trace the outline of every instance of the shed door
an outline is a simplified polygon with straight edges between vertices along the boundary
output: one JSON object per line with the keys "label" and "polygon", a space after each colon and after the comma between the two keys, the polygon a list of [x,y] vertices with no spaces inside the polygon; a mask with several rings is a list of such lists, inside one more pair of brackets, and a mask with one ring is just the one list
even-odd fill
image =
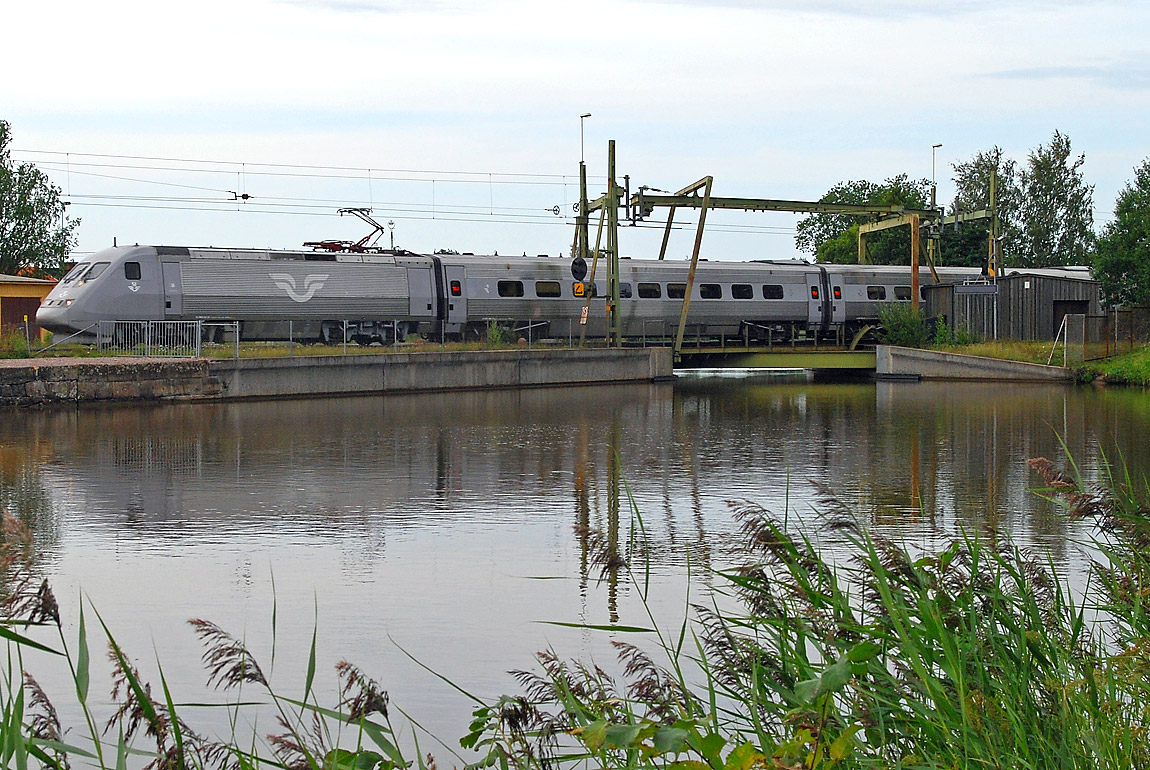
{"label": "shed door", "polygon": [[180,263],[176,262],[165,262],[161,264],[164,284],[164,304],[166,316],[182,316],[182,293]]}
{"label": "shed door", "polygon": [[447,313],[446,317],[447,323],[465,323],[467,319],[467,302],[466,293],[465,270],[463,266],[444,265],[445,283],[445,301],[447,305]]}
{"label": "shed door", "polygon": [[5,297],[0,304],[0,329],[7,327],[18,327],[22,335],[26,318],[29,325],[29,333],[33,335],[39,335],[39,327],[35,325],[36,313],[40,305],[40,299],[35,297]]}
{"label": "shed door", "polygon": [[1089,314],[1089,300],[1053,300],[1053,331],[1050,337],[1057,333],[1061,326],[1064,316],[1070,314]]}

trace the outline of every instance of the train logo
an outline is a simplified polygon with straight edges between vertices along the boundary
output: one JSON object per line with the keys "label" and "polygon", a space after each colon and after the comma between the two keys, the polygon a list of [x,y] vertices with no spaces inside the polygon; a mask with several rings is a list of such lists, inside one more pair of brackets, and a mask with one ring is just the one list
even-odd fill
{"label": "train logo", "polygon": [[310,274],[304,277],[302,294],[297,292],[295,276],[285,273],[270,273],[269,276],[279,288],[283,289],[292,300],[298,303],[308,302],[325,283],[329,277],[329,274]]}

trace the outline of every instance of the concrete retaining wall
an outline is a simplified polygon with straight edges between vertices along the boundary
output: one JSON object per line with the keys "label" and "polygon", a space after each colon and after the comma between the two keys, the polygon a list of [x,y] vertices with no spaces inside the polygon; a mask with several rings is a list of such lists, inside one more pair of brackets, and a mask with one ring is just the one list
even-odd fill
{"label": "concrete retaining wall", "polygon": [[881,379],[905,379],[999,380],[1008,381],[1074,381],[1073,372],[1067,368],[959,354],[892,346],[879,345],[876,350],[876,374]]}
{"label": "concrete retaining wall", "polygon": [[221,398],[288,397],[327,394],[371,393],[530,387],[605,382],[650,381],[672,377],[672,361],[670,349],[626,349],[622,350],[584,350],[484,351],[226,360],[209,362],[211,374],[221,382]]}
{"label": "concrete retaining wall", "polygon": [[569,350],[437,352],[402,354],[223,360],[129,358],[0,360],[0,406],[107,401],[305,397],[319,395],[532,387],[596,383],[664,380],[672,377],[672,359],[670,349],[629,349],[621,350]]}

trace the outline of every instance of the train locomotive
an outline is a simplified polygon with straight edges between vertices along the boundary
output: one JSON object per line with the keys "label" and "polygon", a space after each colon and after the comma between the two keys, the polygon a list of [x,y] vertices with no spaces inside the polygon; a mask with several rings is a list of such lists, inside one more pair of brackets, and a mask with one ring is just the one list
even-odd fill
{"label": "train locomotive", "polygon": [[[400,250],[350,252],[132,246],[106,249],[82,259],[47,296],[36,316],[37,324],[57,334],[92,334],[100,321],[195,320],[238,323],[244,340],[303,339],[325,342],[390,343],[417,332],[435,340],[484,335],[490,324],[501,324],[523,337],[603,337],[606,333],[606,281],[602,264],[592,282],[585,263],[565,257],[452,254],[423,255]],[[840,339],[877,320],[882,303],[912,299],[909,267],[813,264],[799,261],[699,261],[686,325],[691,338],[741,337],[757,342],[836,335]],[[685,260],[620,259],[620,318],[624,337],[656,339],[672,336],[678,327],[690,266]],[[942,281],[955,282],[979,276],[976,268],[939,268]],[[585,326],[579,323],[589,293],[591,303]],[[205,325],[206,333],[219,334],[222,328]],[[934,280],[923,267],[921,283]]]}

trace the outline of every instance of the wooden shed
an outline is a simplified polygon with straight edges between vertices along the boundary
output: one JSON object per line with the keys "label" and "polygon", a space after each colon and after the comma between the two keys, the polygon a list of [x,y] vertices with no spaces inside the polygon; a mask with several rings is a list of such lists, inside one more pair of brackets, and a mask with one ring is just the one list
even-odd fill
{"label": "wooden shed", "polygon": [[1086,268],[1052,268],[1048,269],[1010,270],[996,281],[985,279],[956,284],[924,285],[925,315],[944,319],[955,330],[965,330],[987,339],[1052,340],[1059,329],[1064,316],[1071,313],[1096,314],[1100,313],[1100,286]]}
{"label": "wooden shed", "polygon": [[23,332],[26,316],[31,335],[38,338],[41,334],[41,330],[35,323],[36,312],[43,300],[56,284],[55,281],[19,276],[0,275],[0,330],[7,331],[16,326]]}

